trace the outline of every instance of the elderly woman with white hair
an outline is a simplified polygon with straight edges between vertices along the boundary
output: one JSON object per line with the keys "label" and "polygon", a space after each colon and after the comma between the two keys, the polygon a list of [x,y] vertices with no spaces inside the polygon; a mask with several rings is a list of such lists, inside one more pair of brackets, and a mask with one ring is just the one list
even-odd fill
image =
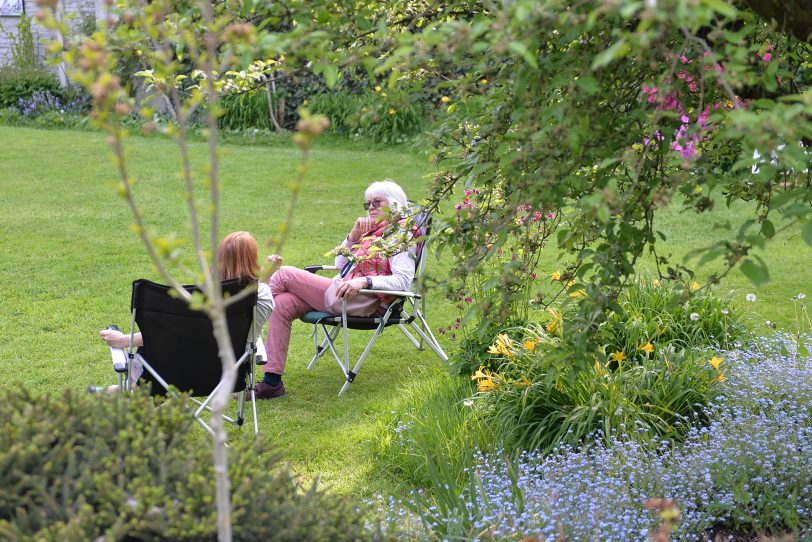
{"label": "elderly woman with white hair", "polygon": [[[310,311],[335,312],[335,301],[345,299],[348,303],[348,315],[367,316],[384,313],[391,298],[381,295],[359,293],[360,289],[410,290],[415,271],[414,248],[401,247],[398,253],[387,255],[386,251],[370,250],[373,245],[389,232],[397,228],[387,228],[391,217],[402,216],[408,209],[408,200],[402,188],[390,179],[370,184],[365,192],[367,216],[359,217],[343,242],[343,251],[352,254],[351,258],[341,255],[336,256],[335,265],[343,272],[331,279],[298,268],[283,266],[271,276],[270,285],[276,306],[269,320],[269,327],[266,340],[267,362],[264,366],[265,378],[255,386],[256,398],[271,399],[287,395],[282,379],[287,358],[292,322]],[[278,260],[279,256],[271,255],[269,260]]]}

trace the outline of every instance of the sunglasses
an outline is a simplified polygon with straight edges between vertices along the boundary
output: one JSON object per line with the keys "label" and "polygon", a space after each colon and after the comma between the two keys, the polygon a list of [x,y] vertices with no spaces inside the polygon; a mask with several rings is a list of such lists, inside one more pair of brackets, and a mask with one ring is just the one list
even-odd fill
{"label": "sunglasses", "polygon": [[377,209],[382,207],[384,200],[378,199],[376,199],[372,201],[368,201],[363,204],[363,208],[366,210],[373,208]]}

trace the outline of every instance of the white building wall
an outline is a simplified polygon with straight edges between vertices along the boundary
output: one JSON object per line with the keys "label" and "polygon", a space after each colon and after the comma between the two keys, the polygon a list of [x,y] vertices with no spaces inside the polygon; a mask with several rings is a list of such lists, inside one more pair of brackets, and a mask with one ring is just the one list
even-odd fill
{"label": "white building wall", "polygon": [[[96,10],[96,0],[63,0],[64,11],[66,19],[68,19],[71,28],[78,28],[89,18],[93,20]],[[8,64],[12,61],[10,41],[7,32],[16,37],[20,17],[0,16],[0,65]],[[36,0],[23,0],[25,18],[32,18],[32,29],[38,48],[40,61],[45,62],[45,47],[48,41],[53,38],[51,32],[41,27],[34,19],[38,9]]]}

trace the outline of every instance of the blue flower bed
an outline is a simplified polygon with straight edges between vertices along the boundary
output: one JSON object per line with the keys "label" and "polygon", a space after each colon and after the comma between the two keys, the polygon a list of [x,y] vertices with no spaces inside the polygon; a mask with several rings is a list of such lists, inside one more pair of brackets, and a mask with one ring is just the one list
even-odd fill
{"label": "blue flower bed", "polygon": [[418,511],[427,527],[445,539],[506,540],[535,536],[551,541],[562,534],[569,540],[646,540],[662,521],[661,513],[646,506],[650,498],[671,499],[681,513],[673,534],[675,540],[709,539],[718,532],[751,534],[793,532],[803,539],[812,536],[812,357],[812,337],[803,337],[800,345],[784,335],[761,340],[756,347],[724,353],[727,380],[722,397],[708,409],[709,425],[692,429],[683,445],[677,446],[668,441],[650,441],[647,445],[615,439],[583,450],[562,447],[545,457],[527,451],[512,461],[503,454],[479,454],[476,466],[468,470],[468,484],[450,508],[442,496]]}

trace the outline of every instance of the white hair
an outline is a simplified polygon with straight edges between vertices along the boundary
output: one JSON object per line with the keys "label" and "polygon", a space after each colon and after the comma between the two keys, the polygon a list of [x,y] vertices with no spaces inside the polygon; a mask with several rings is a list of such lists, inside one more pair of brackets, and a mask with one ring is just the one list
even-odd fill
{"label": "white hair", "polygon": [[365,191],[365,198],[368,200],[374,196],[378,196],[385,197],[389,202],[390,208],[394,211],[403,211],[409,208],[408,199],[403,189],[396,183],[390,179],[385,179],[382,181],[373,182]]}

